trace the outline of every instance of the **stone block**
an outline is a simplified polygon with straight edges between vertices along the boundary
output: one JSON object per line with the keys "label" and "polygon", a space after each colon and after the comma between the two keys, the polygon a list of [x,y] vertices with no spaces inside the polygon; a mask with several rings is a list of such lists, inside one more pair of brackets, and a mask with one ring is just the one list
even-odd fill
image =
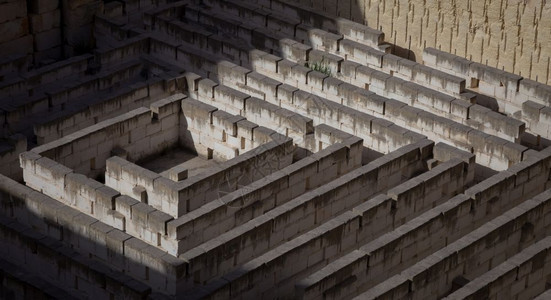
{"label": "stone block", "polygon": [[459,117],[461,119],[465,120],[469,118],[469,109],[472,105],[472,104],[464,100],[460,99],[456,99],[451,102],[450,113],[455,116]]}
{"label": "stone block", "polygon": [[188,98],[182,101],[182,107],[183,113],[187,119],[188,118],[192,120],[201,120],[202,123],[211,124],[212,117],[212,113],[218,109],[216,107]]}
{"label": "stone block", "polygon": [[293,80],[296,80],[299,86],[309,84],[308,77],[309,73],[314,71],[309,68],[306,67],[302,65],[296,64],[292,69],[292,76]]}
{"label": "stone block", "polygon": [[115,210],[125,216],[128,221],[130,221],[132,217],[132,207],[140,203],[139,201],[135,199],[125,195],[122,195],[115,198]]}
{"label": "stone block", "polygon": [[354,62],[346,60],[341,63],[341,74],[347,78],[354,80],[356,79],[356,70],[361,64]]}
{"label": "stone block", "polygon": [[167,222],[174,219],[173,218],[173,217],[161,211],[156,210],[148,214],[147,225],[148,230],[151,230],[152,232],[159,233],[162,235],[166,235],[167,234],[166,227]]}
{"label": "stone block", "polygon": [[246,84],[246,74],[249,72],[241,72],[241,69],[237,68],[240,66],[238,66],[228,61],[223,61],[217,64],[219,80],[223,83],[226,82]]}
{"label": "stone block", "polygon": [[163,119],[167,116],[179,113],[181,106],[181,100],[186,98],[186,95],[178,93],[152,103],[150,106],[151,112],[156,115],[159,120]]}
{"label": "stone block", "polygon": [[402,59],[402,58],[392,54],[386,54],[383,56],[382,63],[382,68],[387,71],[398,71],[399,69],[399,63]]}
{"label": "stone block", "polygon": [[307,82],[309,87],[316,90],[321,91],[323,90],[323,83],[325,79],[329,77],[329,76],[323,73],[316,71],[312,71],[308,73],[308,75]]}
{"label": "stone block", "polygon": [[258,125],[249,121],[245,120],[242,120],[238,122],[237,123],[238,136],[245,138],[252,141],[254,136],[254,129],[258,127]]}
{"label": "stone block", "polygon": [[295,92],[299,90],[298,89],[290,85],[286,84],[281,84],[283,85],[279,85],[277,90],[278,98],[280,102],[284,102],[288,104],[292,104],[294,91]]}
{"label": "stone block", "polygon": [[212,113],[213,125],[225,131],[229,135],[233,136],[237,136],[237,122],[245,119],[240,116],[235,116],[223,111],[216,111]]}
{"label": "stone block", "polygon": [[234,107],[240,111],[244,110],[245,100],[251,96],[231,88],[221,85],[223,86],[216,86],[214,89],[214,101],[217,102]]}
{"label": "stone block", "polygon": [[275,74],[277,71],[278,62],[282,60],[283,59],[275,55],[269,54],[263,56],[261,60],[262,62],[262,68],[269,73]]}
{"label": "stone block", "polygon": [[0,4],[0,24],[15,19],[25,17],[27,14],[27,5],[26,1],[5,1]]}
{"label": "stone block", "polygon": [[119,192],[111,188],[106,186],[103,186],[98,188],[97,187],[95,197],[93,200],[97,202],[103,206],[110,209],[115,209],[115,200],[120,194]]}
{"label": "stone block", "polygon": [[540,88],[541,84],[535,81],[528,79],[524,79],[520,81],[519,86],[519,92],[530,97],[533,97],[537,95]]}
{"label": "stone block", "polygon": [[148,202],[148,197],[147,190],[142,186],[137,185],[132,188],[132,192],[133,196],[141,202],[147,204]]}
{"label": "stone block", "polygon": [[532,101],[526,101],[522,103],[522,115],[523,117],[531,122],[538,122],[540,117],[540,114],[541,110],[546,106]]}
{"label": "stone block", "polygon": [[36,51],[43,51],[54,48],[60,46],[62,42],[61,39],[61,28],[54,28],[49,30],[37,33],[34,34],[34,43]]}
{"label": "stone block", "polygon": [[41,14],[47,12],[49,12],[55,10],[59,7],[60,1],[61,0],[33,0],[29,2],[28,7],[28,11],[37,14]]}
{"label": "stone block", "polygon": [[136,228],[143,228],[145,229],[148,223],[148,215],[156,210],[152,207],[144,203],[140,202],[132,206],[132,211],[131,209],[132,216],[131,221]]}
{"label": "stone block", "polygon": [[173,168],[172,168],[168,171],[168,175],[171,180],[176,181],[180,181],[184,180],[188,178],[188,169],[182,166],[177,166]]}
{"label": "stone block", "polygon": [[200,98],[205,98],[210,99],[214,97],[214,88],[219,85],[215,83],[215,82],[209,79],[203,79],[199,81],[198,85],[198,89],[197,93]]}
{"label": "stone block", "polygon": [[[18,38],[10,39],[10,40],[0,44],[0,53],[12,53],[29,54],[29,55],[33,54],[33,35],[25,35]],[[24,29],[22,32],[25,33]]]}

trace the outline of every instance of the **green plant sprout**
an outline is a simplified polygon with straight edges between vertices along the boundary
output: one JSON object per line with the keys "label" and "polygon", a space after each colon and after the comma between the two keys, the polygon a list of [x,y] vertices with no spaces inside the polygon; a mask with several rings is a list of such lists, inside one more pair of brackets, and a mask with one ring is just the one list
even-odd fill
{"label": "green plant sprout", "polygon": [[315,71],[316,71],[320,72],[329,76],[331,76],[331,69],[329,65],[325,63],[323,58],[321,61],[315,62],[310,63],[308,62],[305,63],[305,67],[307,67]]}

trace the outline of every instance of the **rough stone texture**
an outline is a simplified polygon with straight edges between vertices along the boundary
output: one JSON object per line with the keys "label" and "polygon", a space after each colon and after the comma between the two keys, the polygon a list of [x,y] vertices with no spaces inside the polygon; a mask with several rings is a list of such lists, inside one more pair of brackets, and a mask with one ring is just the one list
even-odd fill
{"label": "rough stone texture", "polygon": [[[551,52],[550,43],[551,33],[543,28],[551,27],[551,21],[546,17],[551,11],[551,7],[544,1],[506,1],[490,0],[478,1],[472,0],[457,2],[446,0],[422,1],[418,0],[398,1],[391,3],[384,1],[352,0],[337,1],[316,0],[312,1],[299,1],[304,5],[325,11],[329,14],[349,19],[382,31],[385,35],[385,40],[398,46],[394,51],[398,55],[419,61],[423,61],[422,54],[425,47],[432,47],[464,57],[470,60],[520,75],[544,83],[551,83],[549,75]],[[523,51],[526,49],[537,49],[537,51]]]}
{"label": "rough stone texture", "polygon": [[[242,0],[168,1],[25,1],[11,0],[0,3],[0,23],[5,34],[0,39],[0,53],[8,47],[31,47],[17,55],[2,56],[0,69],[0,254],[8,259],[0,259],[0,298],[254,299],[366,299],[548,298],[548,252],[551,214],[551,88],[528,75],[519,76],[500,68],[505,59],[517,68],[527,54],[545,56],[545,21],[533,3],[464,2],[452,8],[441,2],[321,1]],[[534,52],[524,19],[534,11],[540,48]],[[518,31],[496,34],[511,24],[492,26],[497,11],[500,19],[512,23],[511,8],[520,15]],[[53,62],[46,58],[86,50],[82,41],[92,35],[96,41],[89,53]],[[471,21],[475,41],[464,44],[454,35],[465,36],[464,22]],[[532,73],[539,77],[542,61],[532,62]],[[491,47],[507,40],[498,56]],[[511,42],[510,37],[520,32],[526,39]],[[462,57],[474,51],[482,54],[469,60]],[[416,41],[430,36],[435,44]],[[492,29],[476,21],[483,16]],[[513,48],[519,60],[509,58]]]}

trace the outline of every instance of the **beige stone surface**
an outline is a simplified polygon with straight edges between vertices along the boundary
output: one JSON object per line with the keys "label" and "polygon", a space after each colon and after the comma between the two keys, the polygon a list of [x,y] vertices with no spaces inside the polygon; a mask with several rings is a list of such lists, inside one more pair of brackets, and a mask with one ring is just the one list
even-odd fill
{"label": "beige stone surface", "polygon": [[[385,33],[385,41],[395,44],[404,50],[397,49],[397,54],[408,56],[407,49],[411,50],[410,57],[422,61],[421,53],[425,47],[434,47],[454,54],[544,83],[551,83],[549,71],[551,54],[551,20],[548,16],[551,12],[551,3],[541,0],[460,0],[397,0],[393,1],[375,0],[345,0],[334,3],[338,5],[339,16],[349,18],[349,14],[345,13],[347,7],[351,7],[351,11],[361,13],[352,13],[353,20],[367,25],[372,28],[379,29]],[[313,5],[331,14],[335,14],[334,10],[327,7],[329,0],[312,0]]]}
{"label": "beige stone surface", "polygon": [[[501,70],[500,63],[527,65],[537,75],[535,64],[507,58],[511,26],[528,22],[537,2],[401,0],[205,0],[201,1],[123,0],[108,3],[94,18],[94,28],[87,25],[99,0],[27,0],[28,13],[0,14],[0,25],[28,19],[28,32],[8,44],[28,37],[32,55],[0,57],[0,92],[8,101],[0,101],[0,124],[11,140],[0,140],[0,172],[20,180],[20,184],[0,175],[0,254],[10,258],[25,272],[77,298],[180,299],[339,299],[380,297],[386,299],[437,299],[457,291],[465,296],[480,290],[496,298],[479,294],[474,298],[525,299],[544,293],[549,276],[551,217],[551,152],[551,129],[551,86]],[[61,49],[65,57],[92,29],[97,42],[93,53],[57,61],[36,59]],[[512,48],[520,57],[529,53],[525,45],[540,43],[544,34],[518,31],[523,41]],[[0,280],[0,294],[17,289],[35,300],[27,291],[32,282],[16,287]],[[2,278],[24,275],[7,268],[0,257]],[[542,30],[546,11],[542,3],[540,15],[530,20]],[[21,0],[0,0],[0,7],[17,2]],[[417,62],[402,57],[416,55]]]}

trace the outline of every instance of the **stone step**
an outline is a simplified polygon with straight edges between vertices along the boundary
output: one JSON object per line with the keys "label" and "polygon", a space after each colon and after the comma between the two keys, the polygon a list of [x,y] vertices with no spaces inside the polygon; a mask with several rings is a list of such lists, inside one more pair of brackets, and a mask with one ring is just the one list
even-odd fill
{"label": "stone step", "polygon": [[[272,12],[267,16],[268,22],[261,17],[261,12],[252,10],[246,14],[241,11],[246,8],[243,2],[231,2],[209,1],[215,10],[223,11],[223,15],[208,14],[209,18],[223,18],[227,19],[229,14],[243,18],[247,18],[258,25],[273,28],[278,28],[269,20],[274,18],[286,24],[288,30],[283,30],[279,25],[279,30],[287,34],[288,38],[325,52],[342,56],[346,59],[378,68],[383,71],[397,75],[403,79],[432,87],[432,88],[451,95],[458,96],[462,93],[465,87],[464,79],[423,65],[418,63],[376,50],[365,44],[366,39],[352,40],[349,36],[338,35],[303,24],[304,18],[290,23],[285,23],[289,17]],[[281,56],[292,60],[294,54],[283,49],[272,49],[281,51]],[[227,30],[228,27],[219,26],[219,30]],[[348,26],[340,26],[344,29]],[[269,51],[270,49],[259,49]]]}
{"label": "stone step", "polygon": [[[263,7],[273,14],[283,16],[287,18],[299,20],[304,24],[322,29],[331,33],[340,34],[347,38],[357,41],[374,48],[379,48],[384,42],[384,34],[380,31],[358,23],[339,17],[336,18],[327,13],[309,8],[300,4],[295,1],[271,1],[270,5],[260,1],[223,1],[241,5],[242,7],[244,2],[249,4],[256,3],[256,7]],[[220,3],[222,1],[209,1],[210,4]]]}
{"label": "stone step", "polygon": [[[551,136],[549,132],[549,122],[542,113],[544,120],[539,121],[539,115],[538,110],[544,107],[548,110],[551,103],[550,99],[551,90],[548,86],[492,67],[469,61],[461,57],[433,48],[426,48],[423,53],[423,58],[426,65],[446,73],[461,77],[466,80],[467,86],[488,97],[493,101],[497,102],[499,111],[508,115],[516,116],[520,113],[522,121],[526,122],[528,131],[549,139]],[[528,100],[530,104],[526,105]]]}

